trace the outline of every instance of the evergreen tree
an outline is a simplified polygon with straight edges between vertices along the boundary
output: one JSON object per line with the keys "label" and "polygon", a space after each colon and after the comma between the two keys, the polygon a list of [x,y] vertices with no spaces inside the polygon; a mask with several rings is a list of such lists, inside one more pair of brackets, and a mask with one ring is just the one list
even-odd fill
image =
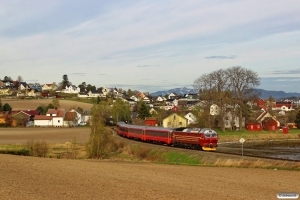
{"label": "evergreen tree", "polygon": [[49,103],[51,104],[48,104],[46,113],[48,110],[49,109],[54,109],[55,108],[53,104]]}
{"label": "evergreen tree", "polygon": [[10,105],[6,103],[3,105],[3,106],[2,110],[5,111],[9,111],[9,113],[12,109]]}
{"label": "evergreen tree", "polygon": [[63,77],[63,79],[60,85],[61,89],[65,89],[66,86],[70,85],[70,83],[67,75],[65,75],[67,74],[63,75],[62,79]]}
{"label": "evergreen tree", "polygon": [[300,129],[300,109],[298,113],[297,113],[295,121],[294,121],[298,129]]}
{"label": "evergreen tree", "polygon": [[151,116],[149,112],[149,109],[145,103],[146,102],[141,102],[141,103],[138,109],[138,117],[141,119],[146,119],[144,118],[149,117]]}
{"label": "evergreen tree", "polygon": [[46,112],[46,108],[42,106],[40,106],[35,110],[39,110],[41,114],[45,114]]}

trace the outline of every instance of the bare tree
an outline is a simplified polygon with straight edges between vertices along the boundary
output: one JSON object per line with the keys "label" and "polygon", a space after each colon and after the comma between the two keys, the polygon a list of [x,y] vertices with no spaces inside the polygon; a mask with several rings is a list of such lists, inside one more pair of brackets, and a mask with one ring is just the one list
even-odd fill
{"label": "bare tree", "polygon": [[22,89],[20,88],[21,86],[21,82],[23,82],[23,80],[22,76],[19,75],[17,78],[18,86],[18,90]]}
{"label": "bare tree", "polygon": [[228,68],[226,71],[229,83],[229,88],[231,92],[233,98],[232,99],[238,106],[239,107],[238,112],[239,124],[239,128],[242,129],[243,117],[243,111],[247,111],[246,105],[247,101],[248,101],[254,98],[257,98],[258,93],[255,89],[255,87],[260,85],[260,80],[256,72],[254,72],[251,70],[243,68],[239,66],[233,66],[235,67]]}
{"label": "bare tree", "polygon": [[[208,102],[207,106],[211,107],[212,104],[217,104],[220,109],[219,121],[219,125],[220,125],[222,130],[225,131],[224,117],[225,109],[225,104],[230,98],[230,93],[228,89],[228,78],[226,75],[226,71],[225,71],[221,69],[219,70],[213,71],[212,73],[208,74],[204,74],[194,81],[194,87],[199,93],[200,99],[205,100]],[[212,117],[208,114],[209,120],[209,128],[211,125],[210,119]]]}
{"label": "bare tree", "polygon": [[[215,95],[214,88],[212,79],[212,75],[210,74],[204,74],[195,80],[193,85],[195,89],[199,92],[199,97],[201,100],[205,100],[207,103],[208,108],[209,106],[210,108],[213,103],[214,99],[214,93]],[[210,128],[211,126],[210,113],[208,116],[208,127]]]}
{"label": "bare tree", "polygon": [[59,99],[53,99],[52,101],[52,105],[55,106],[53,107],[57,109],[60,108],[60,103]]}
{"label": "bare tree", "polygon": [[92,109],[91,126],[91,132],[89,141],[87,145],[88,145],[88,152],[90,157],[99,158],[97,159],[105,157],[106,153],[107,153],[105,147],[107,143],[107,138],[105,135],[105,122],[106,114],[108,113],[109,109],[109,105],[105,103],[102,103],[98,104],[94,104]]}

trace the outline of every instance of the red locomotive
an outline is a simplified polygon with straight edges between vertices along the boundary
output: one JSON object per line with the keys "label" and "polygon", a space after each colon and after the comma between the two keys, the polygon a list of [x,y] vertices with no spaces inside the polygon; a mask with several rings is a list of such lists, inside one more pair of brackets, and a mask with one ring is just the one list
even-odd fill
{"label": "red locomotive", "polygon": [[190,148],[208,150],[212,151],[216,150],[218,139],[218,135],[214,130],[207,128],[194,128],[176,129],[159,127],[147,126],[130,125],[120,121],[117,125],[117,133],[122,136],[133,139],[137,139],[142,141],[158,143],[164,144],[181,147],[186,147]]}

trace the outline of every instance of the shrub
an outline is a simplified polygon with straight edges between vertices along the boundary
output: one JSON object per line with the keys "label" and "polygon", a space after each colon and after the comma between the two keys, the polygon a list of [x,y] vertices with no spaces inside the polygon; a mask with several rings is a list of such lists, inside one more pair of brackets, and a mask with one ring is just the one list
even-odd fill
{"label": "shrub", "polygon": [[29,156],[29,150],[25,149],[23,149],[15,150],[6,149],[4,150],[0,150],[0,154],[7,154],[18,155]]}
{"label": "shrub", "polygon": [[27,146],[29,153],[30,156],[42,157],[46,157],[46,155],[48,152],[48,146],[46,142],[44,141],[40,141],[28,140],[27,142]]}

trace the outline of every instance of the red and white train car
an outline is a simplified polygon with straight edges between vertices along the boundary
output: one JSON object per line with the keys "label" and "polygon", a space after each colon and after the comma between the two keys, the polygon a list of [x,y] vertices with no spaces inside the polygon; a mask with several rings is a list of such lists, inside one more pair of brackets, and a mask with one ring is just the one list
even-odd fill
{"label": "red and white train car", "polygon": [[173,134],[172,141],[174,146],[187,147],[195,148],[198,149],[203,148],[201,149],[206,150],[215,151],[216,149],[218,140],[218,136],[216,132],[213,130],[209,128],[187,128],[181,131],[174,131]]}

